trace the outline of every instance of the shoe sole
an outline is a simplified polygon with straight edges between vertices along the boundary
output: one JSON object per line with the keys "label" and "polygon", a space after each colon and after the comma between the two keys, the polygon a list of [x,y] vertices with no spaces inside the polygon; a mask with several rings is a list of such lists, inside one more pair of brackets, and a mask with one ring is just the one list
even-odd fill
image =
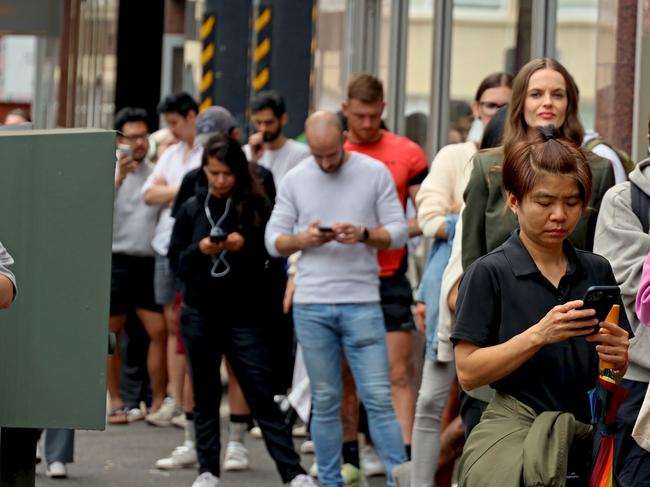
{"label": "shoe sole", "polygon": [[165,466],[155,465],[155,468],[159,470],[169,471],[172,470],[179,470],[192,468],[196,467],[197,463],[198,462],[194,462],[190,464],[177,465],[171,466]]}
{"label": "shoe sole", "polygon": [[226,471],[243,471],[248,470],[250,469],[250,465],[240,466],[242,465],[232,465],[228,466],[224,464],[223,468],[225,472]]}
{"label": "shoe sole", "polygon": [[364,474],[366,477],[385,476],[385,472],[382,470],[375,470],[367,471],[362,469]]}
{"label": "shoe sole", "polygon": [[129,424],[128,420],[110,420],[110,419],[106,421],[108,425],[120,425],[120,426]]}
{"label": "shoe sole", "polygon": [[146,419],[147,424],[158,427],[169,427],[173,425],[170,420],[166,422],[162,421]]}
{"label": "shoe sole", "polygon": [[46,477],[56,479],[63,479],[68,477],[67,473],[63,474],[53,474],[49,472],[46,471]]}

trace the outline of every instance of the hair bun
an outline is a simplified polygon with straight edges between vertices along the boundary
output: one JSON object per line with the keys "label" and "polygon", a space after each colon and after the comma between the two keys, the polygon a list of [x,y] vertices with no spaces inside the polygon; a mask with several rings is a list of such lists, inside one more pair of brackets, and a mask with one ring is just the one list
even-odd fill
{"label": "hair bun", "polygon": [[559,138],[560,136],[555,126],[551,124],[544,126],[536,128],[540,133],[544,139],[544,141],[555,140]]}

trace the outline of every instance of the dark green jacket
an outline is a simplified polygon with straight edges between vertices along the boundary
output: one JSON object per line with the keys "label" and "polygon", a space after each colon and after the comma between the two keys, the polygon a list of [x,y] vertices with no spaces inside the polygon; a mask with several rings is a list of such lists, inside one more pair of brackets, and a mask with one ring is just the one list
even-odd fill
{"label": "dark green jacket", "polygon": [[[473,170],[464,194],[465,206],[462,216],[463,233],[462,238],[462,264],[464,270],[475,260],[493,250],[505,241],[517,224],[516,216],[508,210],[505,201],[505,192],[502,186],[502,176],[500,168],[503,161],[503,153],[501,148],[477,153],[473,161]],[[569,239],[576,248],[591,251],[593,247],[593,241],[598,212],[604,194],[615,182],[611,161],[589,153],[588,160],[592,173],[592,195],[587,208]]]}
{"label": "dark green jacket", "polygon": [[[458,487],[565,487],[569,457],[569,448],[573,445],[576,450],[581,452],[582,465],[570,465],[573,476],[580,475],[582,485],[586,486],[591,456],[591,426],[577,421],[571,413],[556,411],[547,411],[537,415],[533,409],[509,395],[496,393],[482,417],[480,423],[472,431],[465,445],[459,467]],[[572,462],[577,457],[572,454]]]}

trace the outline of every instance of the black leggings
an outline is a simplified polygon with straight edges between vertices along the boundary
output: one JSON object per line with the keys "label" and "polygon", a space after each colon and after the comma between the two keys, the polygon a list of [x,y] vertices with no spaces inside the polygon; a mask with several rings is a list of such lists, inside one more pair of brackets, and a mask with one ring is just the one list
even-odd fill
{"label": "black leggings", "polygon": [[210,313],[185,305],[181,313],[181,330],[190,366],[195,399],[194,420],[200,473],[210,472],[219,477],[220,472],[220,424],[219,409],[222,391],[219,368],[224,353],[239,382],[252,414],[262,431],[267,450],[275,462],[283,482],[288,482],[296,476],[305,472],[300,465],[300,458],[294,449],[290,428],[273,398],[271,364],[272,360],[261,329],[251,325],[242,327],[241,318],[237,327],[225,320],[222,313]]}

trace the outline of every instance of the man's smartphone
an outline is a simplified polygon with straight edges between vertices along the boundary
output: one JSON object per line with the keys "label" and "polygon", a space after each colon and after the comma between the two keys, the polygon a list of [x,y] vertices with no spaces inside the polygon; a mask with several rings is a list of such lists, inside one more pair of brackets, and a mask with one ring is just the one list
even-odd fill
{"label": "man's smartphone", "polygon": [[321,232],[325,233],[329,233],[333,232],[333,231],[332,227],[324,226],[319,226],[318,229]]}
{"label": "man's smartphone", "polygon": [[128,157],[132,156],[132,150],[129,144],[119,144],[118,147],[118,152],[122,155],[124,155]]}
{"label": "man's smartphone", "polygon": [[213,243],[219,243],[224,241],[227,239],[228,235],[223,229],[217,226],[216,226],[211,229],[211,230],[209,234],[210,241]]}
{"label": "man's smartphone", "polygon": [[[596,311],[595,316],[588,318],[590,319],[597,318],[600,322],[604,321],[613,305],[618,303],[618,301],[620,294],[620,288],[617,286],[592,286],[587,289],[582,299],[585,304],[578,310],[593,309]],[[594,333],[598,332],[601,326],[597,325],[594,328]]]}
{"label": "man's smartphone", "polygon": [[218,235],[210,235],[210,241],[213,243],[220,243],[226,240],[227,240],[227,234],[222,234]]}

